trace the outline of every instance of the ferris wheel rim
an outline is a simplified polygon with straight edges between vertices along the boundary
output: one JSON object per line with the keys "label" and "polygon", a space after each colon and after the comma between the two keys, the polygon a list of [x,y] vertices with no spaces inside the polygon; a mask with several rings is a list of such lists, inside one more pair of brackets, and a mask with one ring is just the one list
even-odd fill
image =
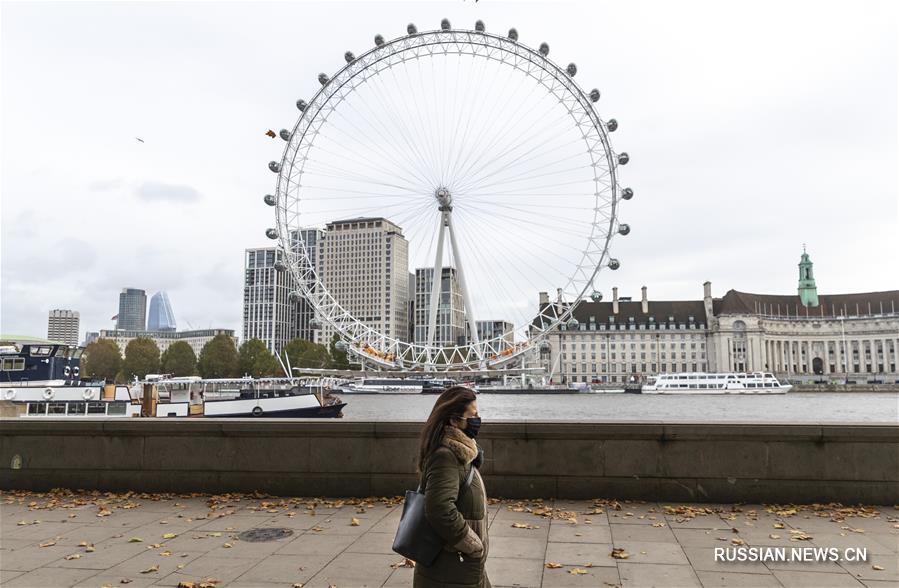
{"label": "ferris wheel rim", "polygon": [[[469,55],[490,59],[520,69],[562,101],[556,90],[566,94],[581,109],[578,113],[589,119],[589,128],[596,136],[583,135],[595,170],[599,158],[607,164],[609,210],[602,223],[608,229],[597,237],[603,242],[595,251],[585,250],[566,287],[574,283],[579,272],[581,285],[577,287],[571,303],[558,306],[554,303],[539,308],[530,321],[526,340],[513,346],[513,352],[500,356],[498,343],[505,342],[502,335],[475,344],[455,345],[449,357],[444,346],[439,349],[445,360],[440,369],[456,369],[474,366],[473,349],[480,367],[489,354],[495,365],[513,360],[544,339],[547,333],[570,318],[576,305],[593,285],[609,255],[609,247],[618,225],[617,211],[619,196],[616,153],[612,148],[607,128],[591,104],[591,98],[572,78],[570,73],[551,60],[541,51],[537,51],[512,38],[505,38],[482,30],[442,29],[409,34],[381,43],[358,57],[347,54],[348,63],[333,76],[320,76],[322,86],[304,107],[288,138],[280,162],[276,192],[277,237],[289,261],[288,265],[300,292],[308,299],[318,315],[327,320],[338,333],[359,349],[378,347],[385,351],[381,359],[394,366],[408,358],[412,365],[423,365],[421,358],[435,351],[428,345],[403,341],[382,333],[358,319],[333,298],[319,278],[303,241],[291,243],[291,233],[304,227],[290,225],[299,218],[298,208],[291,220],[287,208],[291,194],[291,175],[300,159],[299,176],[301,177],[314,137],[304,145],[306,136],[331,99],[358,76],[368,72],[344,97],[395,62],[370,72],[378,64],[400,54],[413,52],[412,56],[402,60],[419,59],[449,54]],[[510,63],[504,58],[511,56],[534,66],[555,80],[551,88],[516,63]],[[597,203],[588,242],[592,244],[597,232],[599,208]],[[599,177],[594,177],[595,200],[600,196]],[[433,51],[429,48],[454,46],[453,50]],[[328,114],[321,119],[316,129],[327,123]],[[597,144],[589,146],[589,139],[599,140]],[[299,159],[299,151],[305,146],[305,154]],[[298,180],[294,191],[299,191],[301,186]],[[414,51],[428,48],[427,53]],[[502,54],[502,59],[490,52]],[[574,120],[579,127],[584,123]]]}

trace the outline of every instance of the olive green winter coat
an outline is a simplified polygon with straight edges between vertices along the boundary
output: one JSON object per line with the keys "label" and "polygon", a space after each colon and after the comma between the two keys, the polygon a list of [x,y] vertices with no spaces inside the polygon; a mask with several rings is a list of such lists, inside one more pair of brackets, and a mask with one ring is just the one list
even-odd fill
{"label": "olive green winter coat", "polygon": [[436,533],[444,539],[445,547],[431,566],[417,564],[414,571],[413,588],[490,588],[485,566],[489,543],[487,529],[488,525],[486,491],[479,471],[475,467],[470,486],[466,487],[465,483],[472,467],[471,463],[477,455],[477,444],[456,427],[446,426],[443,444],[432,453],[427,460],[422,474],[426,504],[426,518]]}

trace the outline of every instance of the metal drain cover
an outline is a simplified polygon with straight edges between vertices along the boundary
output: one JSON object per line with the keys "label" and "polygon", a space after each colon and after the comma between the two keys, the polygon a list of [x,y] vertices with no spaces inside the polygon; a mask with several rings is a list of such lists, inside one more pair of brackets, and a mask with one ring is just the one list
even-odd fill
{"label": "metal drain cover", "polygon": [[243,541],[254,542],[265,542],[278,540],[289,536],[293,534],[293,530],[286,528],[255,528],[243,532],[239,534],[239,539]]}

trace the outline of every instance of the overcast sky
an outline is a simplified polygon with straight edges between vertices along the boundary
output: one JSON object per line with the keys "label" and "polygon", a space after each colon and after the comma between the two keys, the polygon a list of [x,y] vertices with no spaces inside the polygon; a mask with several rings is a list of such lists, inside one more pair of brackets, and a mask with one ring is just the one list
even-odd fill
{"label": "overcast sky", "polygon": [[420,1],[404,3],[2,3],[0,29],[2,245],[1,331],[44,337],[50,308],[80,310],[82,331],[112,327],[122,286],[168,291],[180,328],[226,327],[241,332],[243,249],[270,244],[263,233],[274,215],[260,200],[275,187],[266,162],[279,157],[284,144],[262,133],[293,125],[298,114],[293,102],[315,93],[319,71],[333,72],[343,65],[343,52],[368,50],[376,33],[395,38],[413,21],[422,29],[437,28],[442,17],[469,28],[480,17],[493,32],[516,27],[526,45],[548,41],[558,62],[577,61],[579,84],[602,89],[601,115],[621,122],[613,143],[632,157],[620,175],[637,193],[621,212],[634,231],[613,245],[623,268],[602,274],[602,289],[619,286],[622,294],[638,297],[640,285],[648,286],[651,299],[696,299],[709,279],[717,297],[729,289],[778,294],[795,292],[802,243],[808,244],[821,294],[899,289],[899,196],[897,192],[897,11],[895,2],[498,2],[489,0],[433,3]]}

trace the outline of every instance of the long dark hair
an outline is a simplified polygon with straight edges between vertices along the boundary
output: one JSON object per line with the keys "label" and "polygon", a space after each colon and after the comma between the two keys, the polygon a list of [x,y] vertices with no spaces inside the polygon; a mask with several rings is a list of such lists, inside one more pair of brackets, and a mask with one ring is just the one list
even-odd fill
{"label": "long dark hair", "polygon": [[466,386],[451,386],[440,394],[422,430],[418,466],[419,472],[423,471],[427,459],[434,450],[439,447],[444,433],[444,427],[449,423],[450,417],[462,418],[469,404],[476,399],[475,392]]}

